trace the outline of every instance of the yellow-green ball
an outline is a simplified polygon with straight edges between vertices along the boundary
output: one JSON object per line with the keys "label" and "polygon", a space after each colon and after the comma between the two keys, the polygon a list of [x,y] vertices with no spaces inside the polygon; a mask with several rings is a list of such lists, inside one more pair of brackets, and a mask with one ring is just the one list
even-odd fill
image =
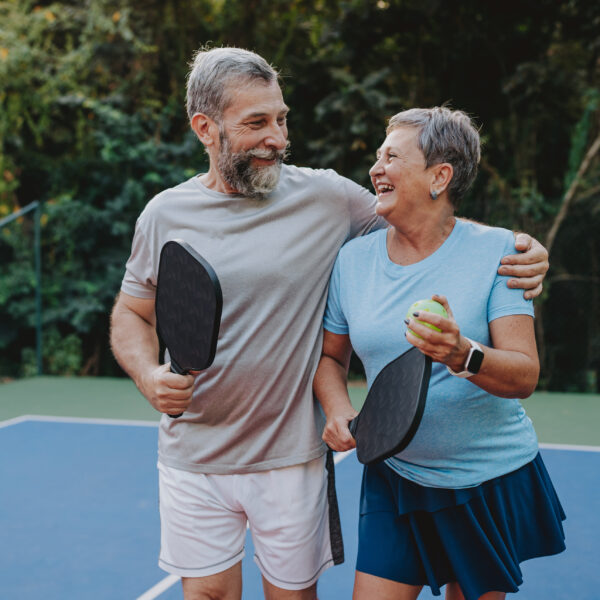
{"label": "yellow-green ball", "polygon": [[[444,307],[439,302],[429,299],[423,299],[412,304],[408,310],[406,318],[409,319],[414,318],[413,313],[421,311],[430,312],[440,315],[447,319],[448,315]],[[416,321],[436,331],[441,331],[439,328],[427,322],[418,320]],[[409,329],[408,331],[420,339],[421,336]]]}

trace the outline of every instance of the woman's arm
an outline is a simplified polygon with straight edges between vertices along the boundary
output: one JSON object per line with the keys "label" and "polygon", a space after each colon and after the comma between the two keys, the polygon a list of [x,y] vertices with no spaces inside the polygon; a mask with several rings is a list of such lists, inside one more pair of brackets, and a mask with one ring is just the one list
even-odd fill
{"label": "woman's arm", "polygon": [[[469,381],[495,396],[526,398],[535,390],[539,375],[539,363],[534,333],[533,318],[527,315],[514,315],[497,318],[488,325],[493,347],[487,347],[475,340],[482,348],[484,356],[479,373],[470,377]],[[444,295],[431,297],[444,306],[449,315],[447,319],[434,313],[422,312],[409,320],[408,327],[422,338],[420,339],[407,331],[407,340],[435,361],[445,364],[456,372],[463,371],[470,347],[468,340],[462,335]],[[442,332],[437,332],[419,323],[416,319],[434,324]]]}
{"label": "woman's arm", "polygon": [[355,447],[355,442],[348,428],[348,424],[358,413],[351,405],[347,389],[347,375],[352,349],[348,335],[340,335],[324,330],[322,355],[313,382],[313,389],[326,415],[326,424],[321,438],[335,451],[345,451]]}

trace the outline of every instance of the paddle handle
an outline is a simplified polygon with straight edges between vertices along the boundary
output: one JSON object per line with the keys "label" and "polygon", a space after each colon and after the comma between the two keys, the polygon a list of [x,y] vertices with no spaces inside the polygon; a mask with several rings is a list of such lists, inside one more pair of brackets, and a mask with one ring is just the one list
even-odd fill
{"label": "paddle handle", "polygon": [[[187,375],[188,373],[178,365],[176,361],[175,362],[171,356],[170,371],[173,373],[183,375]],[[169,417],[173,419],[177,419],[183,415],[183,413],[178,413],[180,414],[169,414]]]}
{"label": "paddle handle", "polygon": [[354,418],[348,423],[348,427],[350,432],[353,437],[355,437],[355,436],[357,425],[358,416]]}

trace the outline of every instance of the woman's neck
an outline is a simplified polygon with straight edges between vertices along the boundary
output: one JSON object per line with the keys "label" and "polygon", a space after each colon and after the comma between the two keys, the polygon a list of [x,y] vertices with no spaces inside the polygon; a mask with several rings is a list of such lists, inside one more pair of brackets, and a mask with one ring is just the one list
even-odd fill
{"label": "woman's neck", "polygon": [[442,218],[407,226],[399,227],[392,226],[388,229],[386,245],[389,258],[394,263],[406,266],[421,261],[435,252],[444,242],[453,230],[455,223],[455,218],[453,212]]}

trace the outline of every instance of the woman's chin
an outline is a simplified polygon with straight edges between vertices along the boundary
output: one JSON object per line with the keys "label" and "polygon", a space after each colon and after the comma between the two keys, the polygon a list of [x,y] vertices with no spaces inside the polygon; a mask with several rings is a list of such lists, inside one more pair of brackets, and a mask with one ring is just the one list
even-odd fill
{"label": "woman's chin", "polygon": [[375,211],[377,215],[386,218],[390,213],[393,207],[388,203],[378,200],[375,206]]}

